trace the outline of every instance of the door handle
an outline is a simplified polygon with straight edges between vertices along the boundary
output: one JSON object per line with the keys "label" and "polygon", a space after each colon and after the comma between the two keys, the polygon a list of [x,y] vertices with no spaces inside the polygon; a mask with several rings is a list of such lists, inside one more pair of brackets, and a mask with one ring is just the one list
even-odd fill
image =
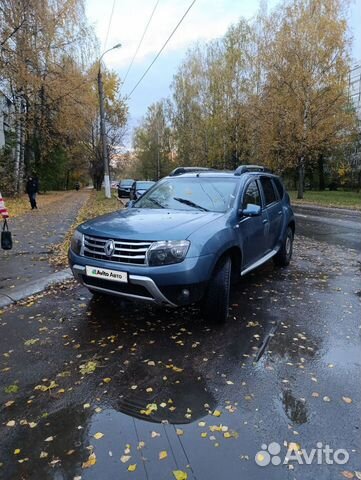
{"label": "door handle", "polygon": [[263,219],[262,223],[264,224],[268,223],[268,219]]}
{"label": "door handle", "polygon": [[278,211],[278,215],[282,215],[283,211],[281,210],[282,211]]}

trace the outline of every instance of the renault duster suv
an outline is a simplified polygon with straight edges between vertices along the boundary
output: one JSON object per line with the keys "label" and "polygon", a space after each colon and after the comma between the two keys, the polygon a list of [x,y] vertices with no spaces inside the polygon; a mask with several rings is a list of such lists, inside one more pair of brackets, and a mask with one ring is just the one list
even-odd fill
{"label": "renault duster suv", "polygon": [[172,307],[200,303],[203,314],[209,321],[224,322],[228,314],[230,285],[239,278],[273,258],[277,265],[286,266],[291,260],[295,226],[295,221],[289,198],[280,179],[263,167],[253,166],[242,166],[233,172],[227,172],[193,168],[179,168],[158,182],[135,202],[130,202],[128,208],[87,221],[78,227],[72,239],[69,251],[69,260],[74,276],[94,294],[114,295],[137,301],[145,301]]}

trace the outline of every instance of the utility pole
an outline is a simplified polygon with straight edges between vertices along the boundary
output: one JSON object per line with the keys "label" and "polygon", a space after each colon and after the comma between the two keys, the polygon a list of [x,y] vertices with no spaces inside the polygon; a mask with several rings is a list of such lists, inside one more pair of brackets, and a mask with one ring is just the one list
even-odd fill
{"label": "utility pole", "polygon": [[121,44],[118,44],[104,52],[99,59],[98,80],[99,107],[100,111],[100,134],[102,146],[102,152],[104,167],[104,177],[105,197],[109,199],[111,198],[110,178],[109,173],[108,148],[107,143],[107,139],[105,129],[105,121],[104,98],[104,90],[102,77],[101,66],[101,61],[104,55],[108,52],[114,49],[121,47]]}
{"label": "utility pole", "polygon": [[102,152],[104,167],[104,174],[105,198],[111,198],[110,180],[109,171],[108,151],[106,134],[105,129],[104,99],[104,95],[103,82],[102,80],[101,65],[99,61],[98,80],[99,103],[100,111],[100,133],[102,148]]}

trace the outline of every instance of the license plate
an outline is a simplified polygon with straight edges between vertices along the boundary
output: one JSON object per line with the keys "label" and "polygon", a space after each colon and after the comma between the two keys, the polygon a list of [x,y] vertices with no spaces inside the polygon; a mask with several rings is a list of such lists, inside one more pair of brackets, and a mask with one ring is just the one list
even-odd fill
{"label": "license plate", "polygon": [[120,271],[101,268],[98,267],[86,266],[86,275],[90,277],[93,277],[101,279],[115,281],[125,283],[129,282],[128,281],[128,274],[129,273]]}

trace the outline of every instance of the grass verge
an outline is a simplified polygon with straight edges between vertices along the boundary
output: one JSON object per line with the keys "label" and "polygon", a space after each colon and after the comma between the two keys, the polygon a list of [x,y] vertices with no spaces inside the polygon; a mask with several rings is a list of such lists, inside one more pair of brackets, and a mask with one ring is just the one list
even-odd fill
{"label": "grass verge", "polygon": [[81,209],[75,221],[67,233],[62,243],[60,243],[53,246],[53,254],[50,258],[50,262],[55,265],[65,267],[68,265],[67,255],[73,233],[77,226],[87,220],[105,214],[118,210],[123,207],[122,203],[118,201],[116,196],[113,195],[111,199],[105,198],[103,190],[100,192],[92,191],[89,198]]}
{"label": "grass verge", "polygon": [[328,207],[343,208],[358,210],[361,210],[361,192],[337,191],[326,191],[306,191],[302,200],[297,199],[297,191],[291,191],[289,192],[293,205],[315,205]]}

